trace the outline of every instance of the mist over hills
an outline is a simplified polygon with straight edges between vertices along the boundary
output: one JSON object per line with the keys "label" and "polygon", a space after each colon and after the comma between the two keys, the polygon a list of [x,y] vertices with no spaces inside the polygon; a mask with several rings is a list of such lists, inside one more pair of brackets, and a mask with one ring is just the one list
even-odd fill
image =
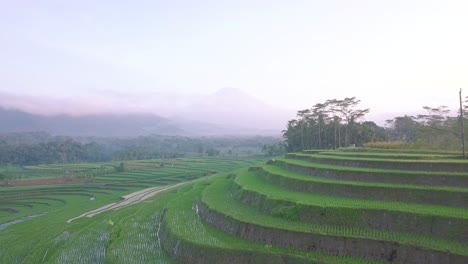
{"label": "mist over hills", "polygon": [[[294,117],[293,113],[267,105],[260,100],[238,89],[230,88],[224,88],[210,95],[198,98],[182,107],[173,109],[174,114],[164,118],[156,113],[102,113],[78,115],[69,115],[65,108],[62,114],[42,115],[20,109],[26,104],[30,105],[35,102],[28,98],[26,103],[20,100],[20,96],[15,96],[17,104],[7,104],[9,108],[0,107],[0,132],[20,132],[43,131],[56,135],[82,136],[119,137],[130,137],[153,134],[170,135],[205,136],[222,135],[238,135],[242,136],[255,135],[268,135],[279,136],[287,121]],[[47,98],[36,99],[40,105],[54,104],[54,101],[47,102]],[[75,101],[73,105],[79,105],[79,101]],[[125,109],[126,105],[122,104],[120,108]],[[158,112],[156,103],[154,112]],[[164,101],[169,98],[159,98]]]}
{"label": "mist over hills", "polygon": [[121,137],[129,137],[161,132],[164,134],[179,134],[183,131],[178,127],[171,124],[167,119],[151,114],[137,114],[117,115],[107,114],[79,116],[61,115],[47,116],[28,113],[18,110],[9,110],[0,108],[0,132],[20,132],[43,131],[56,135],[79,136]]}
{"label": "mist over hills", "polygon": [[241,129],[249,131],[257,130],[258,132],[271,133],[278,132],[285,127],[287,121],[294,117],[294,113],[289,113],[288,111],[268,105],[256,98],[238,89],[232,88],[224,88],[215,93],[195,102],[178,112],[175,117],[178,118],[183,118],[191,120],[204,120],[207,122],[223,126],[229,129],[236,130]]}

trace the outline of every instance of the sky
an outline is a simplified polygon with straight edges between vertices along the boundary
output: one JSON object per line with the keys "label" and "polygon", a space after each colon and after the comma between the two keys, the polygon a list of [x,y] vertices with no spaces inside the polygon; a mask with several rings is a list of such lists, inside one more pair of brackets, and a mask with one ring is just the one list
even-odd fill
{"label": "sky", "polygon": [[[362,107],[370,107],[372,115],[418,111],[424,105],[447,105],[455,109],[458,104],[458,90],[463,87],[468,96],[468,1],[440,1],[420,0],[369,1],[257,0],[137,1],[78,1],[24,0],[12,1],[0,0],[0,95],[4,98],[3,103],[30,105],[46,98],[48,103],[37,104],[45,111],[75,108],[84,112],[103,111],[117,108],[168,113],[171,108],[226,87],[236,87],[272,105],[286,109],[300,110],[327,99],[355,96],[362,101]],[[33,99],[21,104],[23,98]]]}

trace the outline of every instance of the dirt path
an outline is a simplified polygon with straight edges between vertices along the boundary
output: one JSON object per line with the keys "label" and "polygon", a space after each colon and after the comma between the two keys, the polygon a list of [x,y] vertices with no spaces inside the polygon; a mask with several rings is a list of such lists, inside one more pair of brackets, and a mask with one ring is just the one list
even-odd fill
{"label": "dirt path", "polygon": [[149,188],[142,190],[123,196],[121,201],[114,203],[109,204],[91,211],[84,213],[77,217],[67,220],[67,223],[70,223],[75,220],[82,217],[92,217],[100,213],[111,210],[115,210],[123,207],[132,205],[141,202],[154,196],[160,193],[180,186],[189,182],[183,182],[177,184],[168,186],[160,187],[155,187]]}

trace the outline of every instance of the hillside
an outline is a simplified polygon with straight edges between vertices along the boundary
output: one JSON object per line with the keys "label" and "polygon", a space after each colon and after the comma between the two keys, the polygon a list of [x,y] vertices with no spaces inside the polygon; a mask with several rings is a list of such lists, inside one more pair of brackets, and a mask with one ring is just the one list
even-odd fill
{"label": "hillside", "polygon": [[29,113],[18,110],[9,110],[0,108],[0,132],[22,132],[45,131],[55,135],[80,136],[124,137],[131,137],[152,134],[179,134],[184,133],[182,129],[172,124],[167,119],[151,114],[138,114],[114,115],[108,114],[79,116],[61,115],[46,116]]}
{"label": "hillside", "polygon": [[294,117],[294,113],[290,113],[286,110],[274,107],[265,103],[259,99],[248,94],[239,89],[231,88],[224,88],[210,95],[206,96],[187,106],[178,112],[173,119],[177,119],[201,121],[217,125],[233,131],[234,133],[255,134],[272,134],[279,135],[281,130],[283,129],[288,119]]}
{"label": "hillside", "polygon": [[[145,112],[133,112],[127,104],[141,104],[148,105],[148,101],[121,101],[121,108],[118,113],[98,114],[89,114],[87,109],[83,115],[69,114],[78,111],[83,111],[82,107],[76,110],[63,108],[47,98],[21,98],[8,102],[0,101],[0,120],[3,124],[0,128],[0,132],[22,132],[45,131],[55,135],[80,136],[129,137],[152,134],[169,135],[204,136],[233,135],[247,136],[256,135],[266,135],[279,136],[287,120],[295,115],[293,113],[270,106],[238,89],[224,88],[210,95],[193,98],[180,106],[176,98],[170,97],[174,102],[173,109],[161,111],[166,113],[165,118],[157,114],[160,106],[168,104],[168,97],[156,98],[152,97],[146,100],[155,100],[152,107],[147,106]],[[40,111],[37,108],[47,104],[54,105],[56,109],[47,115],[35,112],[48,113],[47,108]],[[86,107],[86,102],[76,101],[71,107],[75,107],[81,103]],[[108,98],[101,101],[104,105],[108,104]],[[1,108],[5,104],[10,108]],[[35,110],[25,111],[30,108]],[[173,114],[167,114],[168,110]]]}
{"label": "hillside", "polygon": [[194,185],[179,199],[171,201],[163,221],[162,244],[167,253],[175,259],[184,263],[413,263],[468,263],[468,163],[445,153],[406,152],[401,150],[397,152],[361,149],[334,151],[309,151],[289,154],[284,158],[272,160],[266,164],[235,172],[203,184]]}

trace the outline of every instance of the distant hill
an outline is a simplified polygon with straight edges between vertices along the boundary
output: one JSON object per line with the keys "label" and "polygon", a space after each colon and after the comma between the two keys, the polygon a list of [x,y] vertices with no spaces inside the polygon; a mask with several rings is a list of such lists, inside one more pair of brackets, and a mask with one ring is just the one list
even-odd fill
{"label": "distant hill", "polygon": [[109,114],[76,116],[64,115],[46,116],[33,114],[17,110],[11,110],[0,108],[0,132],[20,132],[45,131],[55,135],[84,136],[126,137],[153,134],[183,134],[184,131],[166,119],[152,114],[138,114],[116,115]]}
{"label": "distant hill", "polygon": [[[278,137],[288,121],[294,117],[294,112],[281,109],[271,106],[237,88],[224,88],[210,95],[197,97],[193,97],[181,106],[177,102],[177,98],[169,97],[158,98],[166,103],[174,101],[172,113],[168,118],[153,113],[158,113],[160,103],[154,102],[154,109],[146,107],[141,111],[151,111],[152,113],[136,113],[129,108],[128,103],[117,101],[103,101],[103,105],[110,105],[114,108],[120,106],[118,114],[104,114],[111,108],[97,109],[102,114],[91,114],[73,115],[74,112],[90,113],[94,108],[82,101],[78,100],[70,101],[66,99],[61,100],[48,98],[23,96],[6,93],[0,94],[6,96],[0,98],[0,132],[21,132],[44,131],[54,135],[116,137],[130,137],[153,134],[169,135],[206,136],[224,135],[235,136],[268,135]],[[141,101],[142,105],[148,105],[147,101]],[[137,100],[131,102],[137,105]],[[68,113],[66,114],[52,114],[54,113]],[[124,114],[127,110],[130,114]],[[47,115],[36,113],[48,113]]]}
{"label": "distant hill", "polygon": [[231,88],[224,88],[211,95],[204,97],[179,111],[173,119],[200,121],[213,124],[230,130],[236,134],[275,134],[279,135],[282,129],[284,129],[288,120],[294,117],[294,113],[278,108],[269,105],[239,89]]}

